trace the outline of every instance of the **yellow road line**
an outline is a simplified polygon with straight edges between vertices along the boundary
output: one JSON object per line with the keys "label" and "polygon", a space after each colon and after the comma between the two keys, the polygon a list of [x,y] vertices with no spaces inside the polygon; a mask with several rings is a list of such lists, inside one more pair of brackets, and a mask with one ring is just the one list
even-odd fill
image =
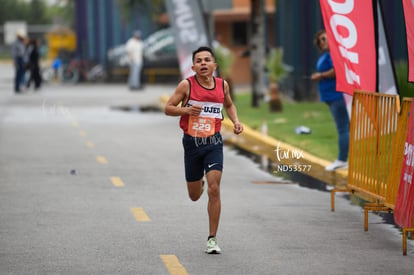
{"label": "yellow road line", "polygon": [[124,187],[124,183],[120,177],[112,177],[110,178],[112,183],[115,187]]}
{"label": "yellow road line", "polygon": [[163,261],[167,269],[170,273],[172,275],[187,275],[189,274],[184,267],[179,261],[176,255],[160,255],[161,260]]}
{"label": "yellow road line", "polygon": [[104,156],[97,156],[96,159],[96,161],[102,164],[107,164],[108,162]]}
{"label": "yellow road line", "polygon": [[79,133],[81,137],[82,137],[86,136],[86,132],[82,130],[79,132]]}
{"label": "yellow road line", "polygon": [[145,212],[143,208],[141,207],[138,207],[134,208],[130,208],[130,210],[134,216],[137,221],[142,222],[146,222],[151,221],[151,220]]}
{"label": "yellow road line", "polygon": [[87,141],[86,144],[87,147],[90,148],[94,148],[95,146],[93,142],[89,141]]}

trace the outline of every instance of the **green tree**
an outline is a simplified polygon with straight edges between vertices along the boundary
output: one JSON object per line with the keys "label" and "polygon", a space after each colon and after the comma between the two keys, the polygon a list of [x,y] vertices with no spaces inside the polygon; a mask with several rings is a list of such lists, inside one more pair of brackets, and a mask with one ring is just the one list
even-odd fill
{"label": "green tree", "polygon": [[0,24],[4,25],[3,24],[7,21],[16,20],[24,20],[26,15],[27,7],[27,3],[23,2],[24,1],[8,0],[2,0],[1,2],[0,15]]}
{"label": "green tree", "polygon": [[29,4],[28,6],[29,8],[27,12],[27,22],[30,24],[42,24],[49,23],[51,19],[46,17],[46,13],[47,7],[44,1],[45,0],[32,0]]}
{"label": "green tree", "polygon": [[60,0],[56,5],[50,6],[47,10],[47,15],[52,21],[56,22],[56,21],[63,25],[74,28],[73,27],[75,26],[74,21],[75,16],[74,15],[75,5],[75,1],[73,0],[68,1]]}
{"label": "green tree", "polygon": [[[25,21],[29,24],[48,24],[52,23],[53,16],[49,11],[50,7],[46,4],[45,0],[33,0],[29,2],[22,0],[1,0],[0,17],[0,24],[3,25],[7,21],[14,21],[18,20],[21,21]],[[72,0],[67,2],[73,2]]]}

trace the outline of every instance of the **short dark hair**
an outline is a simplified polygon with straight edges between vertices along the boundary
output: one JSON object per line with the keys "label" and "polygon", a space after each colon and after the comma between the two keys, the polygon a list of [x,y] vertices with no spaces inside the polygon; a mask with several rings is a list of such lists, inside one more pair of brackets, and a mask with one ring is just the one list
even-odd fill
{"label": "short dark hair", "polygon": [[214,53],[212,49],[210,47],[204,46],[202,46],[200,47],[193,52],[192,57],[193,62],[195,58],[195,55],[200,52],[206,51],[210,53],[213,57],[215,59]]}

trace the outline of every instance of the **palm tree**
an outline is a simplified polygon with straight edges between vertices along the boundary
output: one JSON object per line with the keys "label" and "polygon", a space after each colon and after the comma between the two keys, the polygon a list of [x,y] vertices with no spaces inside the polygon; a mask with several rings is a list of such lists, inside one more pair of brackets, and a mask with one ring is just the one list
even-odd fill
{"label": "palm tree", "polygon": [[283,63],[283,48],[275,48],[271,50],[271,51],[267,60],[266,65],[270,82],[269,92],[270,96],[270,101],[269,103],[270,111],[274,112],[278,112],[282,111],[282,104],[281,99],[279,93],[279,83],[282,79],[286,77],[288,72],[291,70],[288,66]]}

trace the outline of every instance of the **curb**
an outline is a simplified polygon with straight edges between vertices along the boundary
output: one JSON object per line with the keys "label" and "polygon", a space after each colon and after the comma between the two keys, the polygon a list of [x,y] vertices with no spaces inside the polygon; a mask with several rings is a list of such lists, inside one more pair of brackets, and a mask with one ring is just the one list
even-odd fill
{"label": "curb", "polygon": [[10,65],[14,64],[13,60],[9,59],[0,59],[0,64],[6,64],[4,65],[10,64]]}

